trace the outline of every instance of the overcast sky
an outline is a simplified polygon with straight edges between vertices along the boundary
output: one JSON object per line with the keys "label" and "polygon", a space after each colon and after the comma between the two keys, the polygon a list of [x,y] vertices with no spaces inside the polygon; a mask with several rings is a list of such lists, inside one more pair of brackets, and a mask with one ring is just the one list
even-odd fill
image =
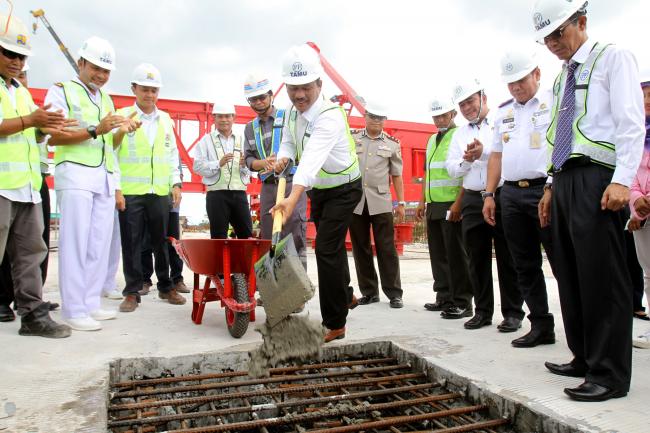
{"label": "overcast sky", "polygon": [[[428,101],[438,93],[449,93],[456,77],[476,75],[485,85],[492,107],[510,96],[499,78],[499,58],[509,46],[526,44],[539,51],[544,85],[550,86],[561,62],[533,41],[531,12],[534,0],[443,0],[439,1],[331,0],[326,1],[262,0],[213,1],[123,0],[102,1],[86,0],[15,0],[15,13],[30,26],[34,20],[28,11],[41,8],[75,58],[83,40],[93,35],[108,39],[117,51],[117,69],[112,75],[107,88],[114,93],[128,94],[131,71],[139,62],[151,62],[161,70],[165,86],[161,97],[202,101],[211,101],[218,98],[245,105],[242,87],[245,76],[253,70],[267,74],[276,88],[280,84],[281,58],[289,46],[309,40],[319,45],[324,56],[360,94],[380,101],[391,108],[391,118],[430,122],[427,110]],[[591,0],[588,9],[588,33],[595,39],[616,43],[633,51],[642,69],[650,69],[650,51],[647,37],[650,2],[642,0]],[[40,25],[32,40],[35,57],[30,59],[30,86],[47,87],[53,82],[69,79],[73,72],[44,26]],[[330,97],[337,90],[327,83],[325,90]]]}

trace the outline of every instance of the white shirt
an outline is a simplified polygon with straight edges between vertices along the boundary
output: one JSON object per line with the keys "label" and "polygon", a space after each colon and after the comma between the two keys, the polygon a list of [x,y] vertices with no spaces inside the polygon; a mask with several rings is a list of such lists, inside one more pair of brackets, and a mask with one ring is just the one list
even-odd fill
{"label": "white shirt", "polygon": [[[346,119],[337,108],[320,114],[320,111],[325,101],[320,93],[313,105],[303,113],[298,114],[296,120],[296,134],[299,140],[303,138],[308,127],[312,132],[303,150],[300,161],[293,179],[293,183],[309,188],[313,185],[320,169],[333,173],[339,172],[349,167],[353,162],[351,158],[349,138],[347,134],[347,128]],[[295,161],[296,153],[296,144],[289,129],[288,122],[285,122],[282,140],[278,154],[278,159],[286,157]]]}
{"label": "white shirt", "polygon": [[[194,158],[193,168],[195,172],[203,177],[202,181],[206,185],[208,190],[212,190],[211,188],[218,180],[221,172],[220,159],[217,154],[215,146],[223,145],[224,154],[233,153],[236,138],[240,145],[240,157],[243,161],[243,138],[232,134],[228,138],[217,132],[218,143],[214,143],[211,136],[213,134],[207,133],[197,142]],[[244,184],[250,182],[250,170],[245,166],[239,168],[240,172],[244,177]],[[234,163],[231,160],[230,164]]]}
{"label": "white shirt", "polygon": [[[67,162],[63,162],[55,166],[55,190],[75,189],[89,191],[100,194],[114,195],[116,185],[113,174],[106,171],[105,162],[98,167],[89,167],[74,163]],[[44,104],[52,104],[50,111],[62,110],[62,112],[67,119],[69,115],[68,107],[64,92],[62,87],[55,85],[48,89]],[[82,85],[91,99],[96,105],[101,103],[100,91],[96,91],[94,94],[77,78],[72,80]],[[55,151],[60,146],[55,146]]]}
{"label": "white shirt", "polygon": [[[31,179],[29,183],[20,188],[12,189],[0,189],[0,195],[9,200],[17,202],[30,203],[39,203],[42,201],[39,190],[34,190]],[[15,110],[17,109],[15,95],[16,89],[22,85],[17,80],[13,79],[11,85],[7,87],[4,79],[0,79],[0,80],[7,90],[10,96],[11,103]],[[0,109],[0,124],[3,120],[3,113]],[[32,107],[32,111],[37,108],[34,104]]]}
{"label": "white shirt", "polygon": [[[616,158],[616,165],[611,182],[630,186],[636,174],[642,157],[645,134],[645,118],[642,93],[636,59],[632,53],[612,45],[607,48],[596,63],[590,79],[586,109],[586,115],[580,122],[580,128],[584,134],[592,140],[609,142],[615,144]],[[596,42],[589,38],[570,59],[583,65]],[[558,94],[563,95],[565,87],[561,87]],[[576,80],[581,68],[576,68]],[[566,61],[562,67],[567,67]]]}
{"label": "white shirt", "polygon": [[[487,181],[487,163],[492,146],[494,137],[494,133],[493,129],[495,113],[491,109],[484,120],[477,125],[471,124],[467,124],[458,128],[454,135],[450,144],[446,161],[446,167],[449,175],[453,178],[463,177],[463,188],[474,191],[481,191],[485,190]],[[483,150],[480,158],[473,162],[468,162],[463,159],[463,155],[467,148],[468,144],[472,143],[475,138],[483,144]],[[499,186],[504,182],[501,178]]]}
{"label": "white shirt", "polygon": [[546,133],[551,120],[552,98],[552,91],[540,89],[532,98],[523,105],[514,100],[510,100],[499,108],[495,117],[494,135],[492,152],[502,152],[502,162],[501,177],[507,181],[514,181],[547,177],[550,156],[546,139]]}

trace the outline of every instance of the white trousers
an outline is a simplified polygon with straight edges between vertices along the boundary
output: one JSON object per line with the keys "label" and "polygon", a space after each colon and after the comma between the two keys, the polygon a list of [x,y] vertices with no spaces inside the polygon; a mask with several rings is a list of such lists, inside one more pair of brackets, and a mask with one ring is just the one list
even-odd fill
{"label": "white trousers", "polygon": [[101,293],[107,274],[109,252],[115,217],[115,198],[107,193],[101,194],[83,190],[68,189],[56,191],[61,214],[59,246],[59,284],[62,302],[62,313],[65,318],[79,318],[88,316],[92,312],[99,309],[101,305]]}
{"label": "white trousers", "polygon": [[647,300],[650,304],[650,226],[646,225],[645,227],[633,232],[633,233],[638,260],[643,270],[644,276],[644,287]]}
{"label": "white trousers", "polygon": [[110,242],[110,246],[108,264],[106,277],[102,288],[103,292],[107,293],[117,289],[116,275],[119,267],[121,251],[121,241],[118,211],[115,210],[114,215],[114,219],[112,227],[112,236]]}

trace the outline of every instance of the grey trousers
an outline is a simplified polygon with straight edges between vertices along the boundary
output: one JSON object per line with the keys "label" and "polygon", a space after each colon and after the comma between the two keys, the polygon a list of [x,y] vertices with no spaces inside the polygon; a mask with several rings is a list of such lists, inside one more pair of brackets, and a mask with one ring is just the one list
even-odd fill
{"label": "grey trousers", "polygon": [[41,204],[14,202],[0,195],[0,257],[3,257],[6,251],[10,260],[12,277],[14,282],[14,290],[15,302],[20,316],[28,314],[42,304],[42,278],[40,266],[47,253],[47,248],[42,236],[44,226]]}

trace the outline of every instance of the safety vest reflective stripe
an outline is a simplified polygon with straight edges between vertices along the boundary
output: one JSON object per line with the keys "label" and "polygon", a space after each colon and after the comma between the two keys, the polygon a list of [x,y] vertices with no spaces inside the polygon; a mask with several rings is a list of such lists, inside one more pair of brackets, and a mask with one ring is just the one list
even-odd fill
{"label": "safety vest reflective stripe", "polygon": [[445,133],[436,147],[437,134],[433,134],[428,140],[426,153],[427,165],[425,176],[425,198],[428,203],[435,202],[450,202],[455,200],[462,184],[462,177],[456,178],[451,178],[446,169],[445,162],[447,155],[449,146],[456,129],[454,128]]}
{"label": "safety vest reflective stripe", "polygon": [[[273,128],[271,136],[272,141],[271,144],[271,152],[276,155],[278,154],[281,141],[285,118],[285,109],[280,109],[276,111],[276,116],[273,123]],[[267,133],[263,138],[259,122],[259,117],[256,117],[252,123],[256,146],[261,159],[266,159],[267,157],[264,145],[264,140],[267,136]],[[258,177],[263,181],[273,173],[260,173]],[[291,169],[289,173],[294,174],[296,170],[295,164]]]}
{"label": "safety vest reflective stripe", "polygon": [[431,161],[428,166],[430,170],[431,169],[438,169],[445,168],[445,161]]}
{"label": "safety vest reflective stripe", "polygon": [[[104,164],[108,172],[112,173],[114,161],[112,134],[108,133],[94,139],[90,138],[74,145],[62,146],[57,146],[55,153],[55,165],[64,162],[69,162],[92,167],[98,167]],[[78,120],[80,130],[92,125],[96,125],[110,112],[114,111],[113,103],[109,95],[99,89],[100,101],[99,105],[95,104],[85,88],[80,83],[69,81],[62,84],[63,91],[69,108],[69,118]]]}
{"label": "safety vest reflective stripe", "polygon": [[[22,131],[0,138],[0,189],[16,189],[21,188],[31,183],[32,189],[38,191],[42,183],[40,168],[40,162],[39,147],[36,142],[35,133],[35,128],[29,128]],[[3,119],[12,119],[21,116],[28,116],[31,112],[33,105],[33,101],[28,90],[22,86],[15,88],[15,107],[13,106],[9,92],[5,84],[0,84],[0,107]]]}
{"label": "safety vest reflective stripe", "polygon": [[[615,144],[609,142],[592,140],[584,134],[580,127],[580,123],[587,113],[587,104],[589,83],[596,64],[609,44],[596,43],[585,61],[579,68],[576,79],[575,98],[576,103],[575,110],[575,119],[572,125],[573,135],[573,142],[570,157],[588,156],[594,162],[614,169],[616,162]],[[555,80],[553,92],[554,94],[553,117],[546,136],[551,152],[554,145],[557,126],[557,119],[561,103],[560,89],[564,89],[564,85],[566,81],[567,68],[564,68]]]}
{"label": "safety vest reflective stripe", "polygon": [[457,187],[461,185],[462,185],[462,180],[463,179],[460,178],[456,179],[450,179],[430,180],[428,183],[429,188],[440,187],[448,187],[453,186]]}
{"label": "safety vest reflective stripe", "polygon": [[[229,163],[222,165],[216,182],[210,185],[222,190],[246,190],[246,178],[240,169],[240,161],[242,157],[242,146],[240,137],[235,136],[235,142],[233,148],[233,158]],[[213,131],[210,135],[218,161],[220,161],[226,153],[220,138],[218,131]]]}
{"label": "safety vest reflective stripe", "polygon": [[[347,120],[347,116],[343,108],[336,104],[325,102],[318,115],[319,116],[330,110],[338,109],[343,117],[345,124],[346,135],[348,140],[351,164],[347,167],[339,172],[335,173],[329,173],[321,168],[317,174],[313,187],[316,189],[322,189],[333,188],[354,181],[361,177],[359,166],[359,162],[356,153],[356,145],[354,139],[351,134]],[[302,153],[311,135],[308,126],[301,140],[297,140],[297,112],[293,106],[289,115],[289,121],[288,126],[295,144],[296,144],[296,162],[299,162]]]}

